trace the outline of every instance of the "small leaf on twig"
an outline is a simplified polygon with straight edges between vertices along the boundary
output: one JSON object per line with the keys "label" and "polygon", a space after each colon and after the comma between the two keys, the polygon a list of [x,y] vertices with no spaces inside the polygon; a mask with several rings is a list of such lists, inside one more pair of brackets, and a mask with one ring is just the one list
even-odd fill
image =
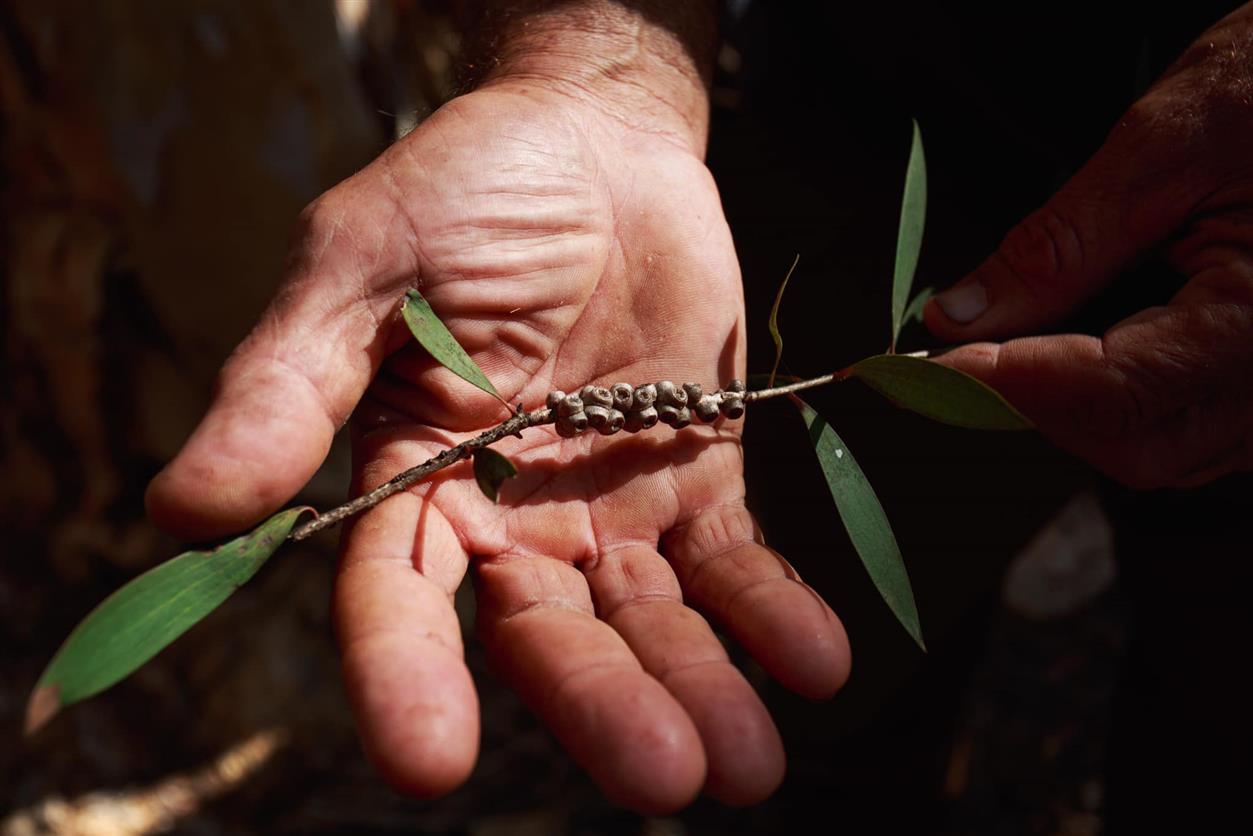
{"label": "small leaf on twig", "polygon": [[517,475],[517,469],[507,457],[489,448],[481,447],[474,452],[473,469],[478,486],[485,496],[494,503],[498,501],[498,494],[501,484],[506,480]]}
{"label": "small leaf on twig", "polygon": [[1034,426],[998,393],[978,379],[956,369],[925,359],[903,355],[876,355],[852,365],[853,375],[901,406],[937,421],[961,427],[990,430],[1017,430],[1030,429]]}
{"label": "small leaf on twig", "polygon": [[893,279],[892,302],[892,324],[891,351],[895,351],[895,345],[905,318],[906,307],[919,258],[924,228],[927,195],[925,158],[919,126],[915,120],[913,124],[913,135],[906,175],[900,217]]}
{"label": "small leaf on twig", "polygon": [[402,307],[402,315],[415,338],[438,362],[458,376],[500,400],[500,396],[490,381],[478,366],[469,356],[435,314],[428,303],[416,289],[409,289]]}
{"label": "small leaf on twig", "polygon": [[286,538],[301,514],[312,509],[292,508],[276,514],[249,533],[209,551],[189,551],[142,574],[109,596],[79,623],[54,656],[40,678],[27,706],[26,733],[32,734],[62,708],[96,694],[127,676],[215,609],[254,574]]}
{"label": "small leaf on twig", "polygon": [[935,295],[933,287],[926,287],[916,295],[906,308],[903,319],[902,326],[912,321],[923,322],[923,310],[930,299]]}
{"label": "small leaf on twig", "polygon": [[845,444],[824,419],[802,400],[794,398],[807,427],[830,491],[850,539],[877,589],[898,620],[918,645],[925,651],[917,609],[903,558],[889,522],[873,489]]}
{"label": "small leaf on twig", "polygon": [[775,378],[781,359],[783,348],[783,341],[778,327],[777,320],[780,305],[789,280],[799,260],[799,254],[797,254],[776,294],[769,317],[768,327],[776,348],[775,360],[770,373],[767,388],[773,387]]}

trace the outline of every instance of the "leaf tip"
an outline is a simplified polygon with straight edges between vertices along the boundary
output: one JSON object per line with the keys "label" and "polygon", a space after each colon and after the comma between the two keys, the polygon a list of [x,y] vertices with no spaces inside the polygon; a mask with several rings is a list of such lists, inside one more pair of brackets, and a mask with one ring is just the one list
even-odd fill
{"label": "leaf tip", "polygon": [[800,255],[798,251],[776,294],[769,316],[768,327],[776,348],[775,360],[770,373],[767,386],[772,389],[780,365],[783,348],[783,342],[781,334],[778,328],[778,315],[782,298],[791,277],[799,261]]}
{"label": "leaf tip", "polygon": [[28,737],[33,736],[57,714],[62,705],[60,697],[60,686],[56,684],[44,684],[37,686],[28,700],[24,724],[24,735]]}

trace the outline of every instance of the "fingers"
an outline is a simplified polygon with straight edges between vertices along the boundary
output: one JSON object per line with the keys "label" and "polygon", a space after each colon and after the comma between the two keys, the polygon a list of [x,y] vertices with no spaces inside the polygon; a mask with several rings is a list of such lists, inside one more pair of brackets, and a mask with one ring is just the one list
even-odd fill
{"label": "fingers", "polygon": [[1094,157],[1046,204],[1010,231],[996,252],[968,276],[927,304],[924,320],[935,335],[946,342],[958,343],[1030,333],[1065,315],[1113,279],[1138,254],[1162,242],[1206,196],[1211,178],[1189,162],[1166,121],[1155,118],[1164,95],[1150,94],[1125,117]]}
{"label": "fingers", "polygon": [[479,634],[496,669],[520,694],[609,797],[639,812],[658,814],[676,810],[691,802],[705,781],[705,760],[698,731],[678,701],[641,667],[631,649],[612,628],[595,617],[583,574],[571,565],[548,557],[503,557],[479,565],[476,574]]}
{"label": "fingers", "polygon": [[[1208,304],[1175,305],[1151,309],[1115,325],[1103,338],[1075,335],[1023,338],[1000,344],[970,344],[941,356],[940,361],[983,379],[1028,416],[1055,442],[1131,486],[1143,488],[1194,484],[1246,466],[1253,424],[1253,395],[1245,382],[1253,378],[1253,348],[1246,337],[1253,327],[1253,308],[1218,300]],[[1196,288],[1184,297],[1199,298]]]}
{"label": "fingers", "polygon": [[786,687],[812,699],[831,697],[847,681],[851,660],[847,637],[837,617],[815,592],[799,580],[794,571],[776,553],[756,541],[754,522],[742,504],[711,506],[667,535],[662,547],[678,578],[688,602],[705,612],[726,629],[773,676]]}
{"label": "fingers", "polygon": [[278,508],[310,478],[325,456],[335,431],[343,424],[386,353],[384,322],[390,320],[400,288],[417,267],[401,263],[406,247],[384,246],[383,236],[403,234],[396,206],[355,179],[337,188],[307,210],[287,280],[255,328],[224,365],[209,410],[175,459],[152,481],[147,494],[148,511],[161,526],[190,538],[208,538],[236,530]]}
{"label": "fingers", "polygon": [[701,616],[683,604],[679,585],[667,561],[651,547],[629,546],[602,556],[586,574],[596,604],[597,614],[623,638],[645,668],[678,700],[696,725],[707,757],[706,793],[731,805],[749,805],[766,799],[782,781],[785,765],[783,747],[776,728],[754,690],[730,661],[721,643]]}
{"label": "fingers", "polygon": [[425,797],[445,794],[465,782],[477,757],[479,734],[478,702],[469,672],[462,658],[461,631],[451,600],[468,561],[447,521],[432,507],[423,508],[416,496],[402,492],[370,510],[355,523],[344,538],[342,562],[335,589],[335,620],[346,687],[367,756],[390,783],[407,794]]}

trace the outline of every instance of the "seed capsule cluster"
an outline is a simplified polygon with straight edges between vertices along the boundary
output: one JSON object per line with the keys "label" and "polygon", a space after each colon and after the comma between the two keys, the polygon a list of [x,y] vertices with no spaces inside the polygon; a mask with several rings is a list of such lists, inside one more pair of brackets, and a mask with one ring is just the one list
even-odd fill
{"label": "seed capsule cluster", "polygon": [[567,438],[575,436],[591,428],[603,435],[612,435],[623,429],[631,433],[651,428],[659,422],[666,424],[677,430],[689,426],[694,419],[710,424],[721,415],[731,419],[743,417],[745,384],[739,379],[731,381],[724,389],[706,395],[699,383],[676,384],[667,380],[636,386],[618,382],[608,388],[589,385],[570,395],[558,389],[547,394],[546,406],[554,412],[554,422],[559,435]]}

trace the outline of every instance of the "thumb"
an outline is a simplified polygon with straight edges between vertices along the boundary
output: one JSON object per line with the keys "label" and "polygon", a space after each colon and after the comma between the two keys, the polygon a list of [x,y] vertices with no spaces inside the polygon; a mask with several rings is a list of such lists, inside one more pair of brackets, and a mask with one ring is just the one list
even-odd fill
{"label": "thumb", "polygon": [[1032,333],[1067,314],[1113,279],[1136,255],[1160,243],[1181,223],[1201,197],[1200,184],[1180,161],[1176,150],[1142,126],[1146,121],[1127,115],[1094,157],[1048,202],[1011,230],[996,251],[969,275],[929,303],[923,315],[929,328],[941,340],[958,343]]}
{"label": "thumb", "polygon": [[[385,264],[385,258],[361,259],[362,231],[378,228],[378,212],[387,210],[367,198],[345,199],[343,185],[306,209],[288,277],[256,326],[222,367],[208,411],[178,454],[151,482],[145,497],[149,515],[162,527],[188,539],[205,539],[233,532],[276,510],[307,482],[327,455],[333,436],[347,419],[386,354],[388,333],[398,289],[417,271],[414,265]],[[352,222],[364,212],[375,214],[371,223],[363,227]],[[392,282],[379,279],[391,275],[403,277]]]}
{"label": "thumb", "polygon": [[1196,280],[1169,306],[1147,309],[1114,325],[1101,337],[1072,334],[1016,338],[1003,343],[972,343],[943,354],[938,361],[984,380],[1030,418],[1049,439],[1130,486],[1145,488],[1192,484],[1253,463],[1253,395],[1246,382],[1253,379],[1253,347],[1248,340],[1253,310],[1224,288],[1215,290]]}

